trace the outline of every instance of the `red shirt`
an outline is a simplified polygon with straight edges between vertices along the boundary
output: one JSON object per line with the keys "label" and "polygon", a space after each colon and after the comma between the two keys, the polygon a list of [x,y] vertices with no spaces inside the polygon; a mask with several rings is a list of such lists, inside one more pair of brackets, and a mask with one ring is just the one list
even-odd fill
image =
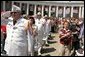
{"label": "red shirt", "polygon": [[2,31],[6,33],[6,25],[1,25],[1,27]]}
{"label": "red shirt", "polygon": [[[68,29],[62,28],[64,29],[61,29],[59,33],[60,35],[58,36],[62,39],[60,39],[60,43],[63,44],[67,44],[67,45],[71,43],[71,35],[67,36],[63,38],[60,37],[64,36],[66,34],[70,33],[70,30]],[[68,40],[64,42],[65,39],[66,39]]]}

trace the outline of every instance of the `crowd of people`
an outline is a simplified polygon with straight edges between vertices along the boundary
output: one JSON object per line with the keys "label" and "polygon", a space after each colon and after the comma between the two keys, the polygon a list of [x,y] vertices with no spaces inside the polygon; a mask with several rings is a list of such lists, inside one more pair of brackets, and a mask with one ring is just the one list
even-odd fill
{"label": "crowd of people", "polygon": [[[81,29],[81,27],[83,27],[84,24],[82,18],[81,20],[77,19],[77,18],[72,18],[71,20],[67,20],[67,21],[65,21],[66,19],[63,19],[64,22],[62,22],[63,26],[60,26],[60,27],[63,27],[59,30],[59,33],[60,34],[59,37],[60,37],[60,42],[62,44],[62,50],[65,50],[62,52],[62,55],[69,55],[69,53],[71,52],[72,49],[74,49],[74,54],[73,55],[77,55],[78,56],[78,54],[76,53],[78,50],[82,50],[82,53],[84,50],[81,49],[84,49],[84,48],[82,48],[84,46],[84,42],[83,43],[80,43],[81,39],[83,39],[84,40],[84,34],[83,34],[84,32],[82,32],[82,35],[81,35],[82,37],[79,37],[81,33],[80,33],[83,30],[84,31],[84,29]],[[80,45],[82,45],[80,46]],[[68,50],[66,51],[66,50]],[[81,21],[82,20],[82,21]],[[82,44],[83,44],[83,45]],[[67,52],[68,51],[68,52]],[[83,54],[84,54],[84,53]]]}
{"label": "crowd of people", "polygon": [[[54,33],[54,32],[59,33],[59,35],[61,46],[62,50],[61,48],[62,53],[61,51],[61,56],[71,56],[70,54],[72,49],[74,49],[74,54],[72,55],[80,56],[84,56],[84,20],[82,17],[81,19],[75,18],[64,18],[48,17],[47,15],[43,16],[42,17],[40,12],[39,12],[35,15],[32,16],[24,15],[21,14],[21,9],[18,7],[14,5],[13,6],[11,11],[6,11],[6,12],[1,14],[1,38],[2,46],[1,44],[2,50],[1,48],[1,53],[6,52],[7,55],[10,56],[34,56],[36,51],[39,54],[37,55],[41,55],[41,50],[45,44],[49,46],[48,41],[49,36],[51,39],[51,32]],[[6,22],[3,22],[4,21]]]}

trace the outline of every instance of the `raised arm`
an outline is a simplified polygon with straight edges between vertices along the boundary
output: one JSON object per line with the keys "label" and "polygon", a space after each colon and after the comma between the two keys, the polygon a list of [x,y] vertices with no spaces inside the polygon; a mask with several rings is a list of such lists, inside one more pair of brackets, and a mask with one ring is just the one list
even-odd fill
{"label": "raised arm", "polygon": [[6,12],[1,13],[1,25],[7,25],[8,21],[10,21],[9,18],[11,16],[11,12],[10,11],[6,11]]}
{"label": "raised arm", "polygon": [[31,24],[29,20],[27,20],[25,24],[25,27],[26,33],[29,29],[30,31],[30,33],[33,34],[33,29]]}
{"label": "raised arm", "polygon": [[11,16],[11,11],[8,11],[1,13],[1,19],[6,19]]}

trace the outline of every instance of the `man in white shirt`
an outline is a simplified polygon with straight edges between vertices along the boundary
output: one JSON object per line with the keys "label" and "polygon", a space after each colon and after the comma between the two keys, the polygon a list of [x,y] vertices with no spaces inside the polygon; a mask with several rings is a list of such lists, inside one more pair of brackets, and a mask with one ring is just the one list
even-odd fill
{"label": "man in white shirt", "polygon": [[42,13],[38,12],[37,17],[35,20],[35,24],[38,28],[38,32],[37,30],[38,34],[36,37],[37,37],[39,46],[40,46],[38,50],[38,55],[41,55],[41,52],[40,54],[41,50],[41,49],[44,43],[43,39],[42,41],[44,34],[44,30],[43,32],[44,29],[44,25],[42,17],[41,19],[41,14]]}
{"label": "man in white shirt", "polygon": [[[5,49],[7,53],[8,56],[28,56],[28,45],[27,32],[28,29],[31,29],[29,21],[28,21],[25,19],[21,17],[21,9],[18,7],[14,5],[12,7],[12,11],[9,12],[13,15],[9,18],[8,17],[7,30],[7,37],[5,41]],[[3,14],[3,16],[4,16],[4,15]]]}

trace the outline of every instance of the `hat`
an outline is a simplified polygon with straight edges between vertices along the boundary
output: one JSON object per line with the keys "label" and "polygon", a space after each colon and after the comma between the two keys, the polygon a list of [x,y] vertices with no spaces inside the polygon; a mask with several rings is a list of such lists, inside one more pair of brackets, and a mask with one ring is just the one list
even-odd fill
{"label": "hat", "polygon": [[48,19],[48,16],[46,15],[43,17],[46,19]]}
{"label": "hat", "polygon": [[47,15],[43,16],[46,17],[47,17]]}
{"label": "hat", "polygon": [[12,9],[11,12],[21,12],[21,8],[15,5],[12,5]]}
{"label": "hat", "polygon": [[38,11],[37,15],[41,15],[40,11],[39,13]]}

